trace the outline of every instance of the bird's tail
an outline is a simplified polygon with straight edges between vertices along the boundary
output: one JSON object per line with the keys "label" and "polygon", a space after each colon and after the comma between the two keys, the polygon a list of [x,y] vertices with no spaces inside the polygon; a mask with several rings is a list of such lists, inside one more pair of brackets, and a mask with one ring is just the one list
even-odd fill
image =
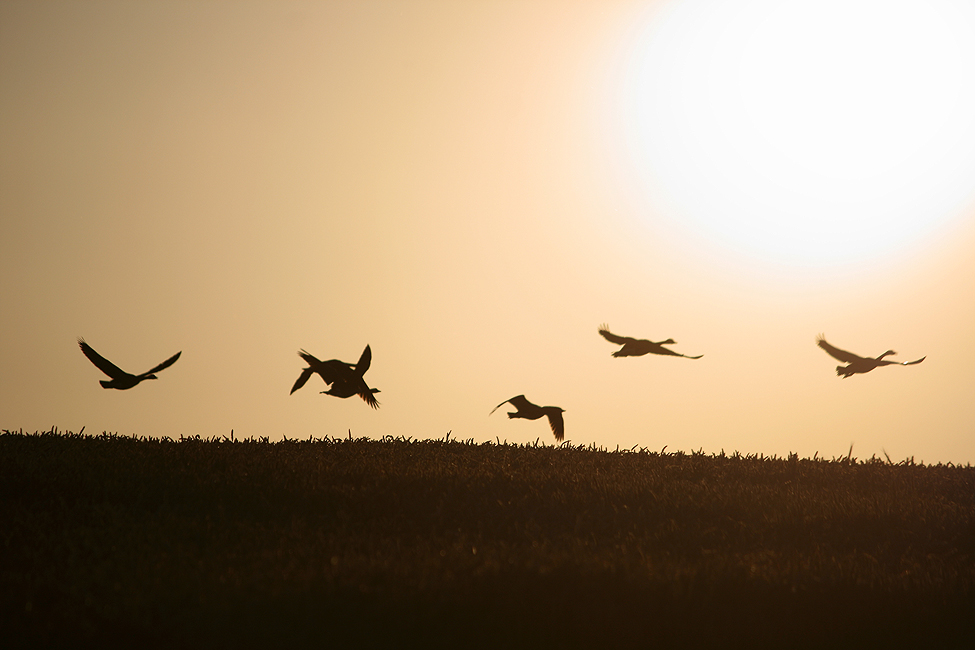
{"label": "bird's tail", "polygon": [[102,387],[107,389],[110,388],[111,381],[107,380],[100,380],[99,382]]}

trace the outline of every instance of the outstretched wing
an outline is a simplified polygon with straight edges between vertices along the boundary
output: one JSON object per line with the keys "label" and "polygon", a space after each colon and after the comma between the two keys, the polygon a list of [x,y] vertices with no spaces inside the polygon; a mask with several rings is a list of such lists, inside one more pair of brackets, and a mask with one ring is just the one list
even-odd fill
{"label": "outstretched wing", "polygon": [[496,406],[489,414],[491,414],[503,405],[507,403],[511,403],[517,410],[521,410],[525,405],[531,405],[531,403],[526,399],[524,395],[518,395],[503,402]]}
{"label": "outstretched wing", "polygon": [[524,395],[519,395],[508,400],[516,409],[520,410],[527,407],[536,407],[536,405],[527,400]]}
{"label": "outstretched wing", "polygon": [[604,324],[599,327],[598,333],[609,341],[620,345],[624,345],[628,343],[633,343],[639,340],[629,337],[625,337],[613,334],[608,329],[608,325]]}
{"label": "outstretched wing", "polygon": [[181,350],[165,361],[156,366],[145,373],[148,374],[152,374],[160,371],[167,368],[175,363],[181,355]]}
{"label": "outstretched wing", "polygon": [[99,354],[85,342],[83,338],[78,339],[79,346],[86,357],[99,369],[104,373],[113,379],[117,379],[126,376],[129,374],[122,370]]}
{"label": "outstretched wing", "polygon": [[877,365],[914,365],[920,363],[927,357],[923,357],[917,360],[908,362],[900,362],[884,360]]}
{"label": "outstretched wing", "polygon": [[379,404],[373,393],[376,392],[375,389],[370,389],[369,390],[367,386],[366,390],[359,392],[358,394],[368,405],[374,409],[379,409]]}
{"label": "outstretched wing", "polygon": [[302,388],[314,372],[311,368],[305,368],[299,376],[292,388],[289,394],[292,394],[299,389]]}
{"label": "outstretched wing", "polygon": [[822,335],[817,336],[817,344],[820,347],[837,360],[848,363],[852,363],[865,360],[863,358],[850,352],[834,347],[826,341]]}
{"label": "outstretched wing", "polygon": [[362,376],[369,368],[371,364],[371,350],[369,345],[367,345],[364,350],[358,362],[355,366],[356,373]]}
{"label": "outstretched wing", "polygon": [[547,413],[548,419],[556,440],[560,442],[564,440],[564,422],[562,414],[560,411],[551,411]]}
{"label": "outstretched wing", "polygon": [[665,347],[661,344],[655,344],[653,348],[649,351],[655,354],[662,355],[667,355],[691,359],[699,359],[703,357],[703,355],[691,356],[677,352]]}

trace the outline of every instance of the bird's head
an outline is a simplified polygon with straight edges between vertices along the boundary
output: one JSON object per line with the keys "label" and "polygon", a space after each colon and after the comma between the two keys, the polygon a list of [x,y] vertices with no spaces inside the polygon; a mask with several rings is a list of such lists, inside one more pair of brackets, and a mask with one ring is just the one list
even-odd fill
{"label": "bird's head", "polygon": [[149,380],[150,379],[154,380],[158,378],[157,377],[155,374],[150,374],[143,378]]}
{"label": "bird's head", "polygon": [[887,351],[877,357],[878,360],[882,359],[887,356],[890,355],[894,355],[898,354],[895,351],[891,350],[887,350]]}
{"label": "bird's head", "polygon": [[668,339],[659,343],[662,345],[672,345],[676,344],[676,341],[671,338]]}

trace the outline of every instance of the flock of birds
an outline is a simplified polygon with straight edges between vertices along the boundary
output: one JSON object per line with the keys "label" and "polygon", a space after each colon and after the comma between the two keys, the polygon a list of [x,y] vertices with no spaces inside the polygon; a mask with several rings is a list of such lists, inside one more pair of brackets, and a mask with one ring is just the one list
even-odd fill
{"label": "flock of birds", "polygon": [[[301,372],[290,391],[291,395],[304,386],[313,374],[318,374],[329,389],[320,393],[341,398],[357,395],[375,410],[380,405],[374,394],[380,391],[367,385],[363,376],[371,364],[372,351],[368,344],[357,362],[353,364],[334,359],[323,362],[303,349],[297,353],[307,365]],[[87,358],[111,379],[99,381],[104,389],[128,390],[144,380],[157,379],[156,374],[174,364],[181,357],[179,352],[146,372],[136,375],[125,372],[99,354],[81,338],[78,338],[79,347]],[[874,358],[860,356],[830,345],[821,334],[816,339],[818,346],[834,358],[846,364],[836,367],[837,375],[845,379],[854,375],[866,373],[880,366],[895,365],[916,365],[927,357],[907,362],[898,362],[884,359],[897,353],[890,349]],[[616,335],[610,332],[607,325],[601,325],[598,331],[607,341],[623,346],[611,355],[615,357],[640,356],[648,354],[666,355],[699,360],[704,355],[690,356],[679,353],[663,346],[677,344],[672,338],[658,342]],[[540,406],[531,402],[522,394],[506,400],[491,410],[491,414],[505,404],[510,404],[517,410],[508,413],[508,417],[536,420],[546,416],[557,442],[564,439],[563,409],[556,406]]]}

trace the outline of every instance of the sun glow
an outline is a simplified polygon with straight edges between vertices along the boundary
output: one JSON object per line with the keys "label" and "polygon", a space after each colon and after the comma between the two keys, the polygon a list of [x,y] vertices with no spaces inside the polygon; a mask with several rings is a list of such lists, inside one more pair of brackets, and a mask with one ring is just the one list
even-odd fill
{"label": "sun glow", "polygon": [[905,247],[960,215],[975,199],[975,43],[975,4],[948,0],[817,0],[809,2],[674,0],[655,13],[631,44],[623,100],[627,137],[651,203],[701,235],[753,256],[805,265],[855,262]]}

